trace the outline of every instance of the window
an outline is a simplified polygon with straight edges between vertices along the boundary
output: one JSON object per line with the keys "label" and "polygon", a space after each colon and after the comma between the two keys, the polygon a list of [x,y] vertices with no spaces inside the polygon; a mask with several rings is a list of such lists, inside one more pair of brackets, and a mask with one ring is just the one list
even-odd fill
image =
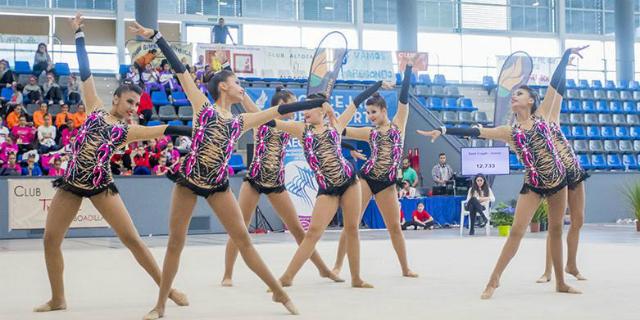
{"label": "window", "polygon": [[418,25],[432,28],[451,29],[457,28],[456,18],[457,12],[457,5],[455,0],[418,0],[417,4],[418,14]]}
{"label": "window", "polygon": [[299,0],[300,20],[328,21],[343,22],[352,22],[352,0]]}
{"label": "window", "polygon": [[394,31],[370,30],[363,30],[363,50],[370,50],[393,51],[397,51],[397,33]]}
{"label": "window", "polygon": [[243,0],[242,9],[242,16],[247,17],[263,18],[285,20],[296,20],[296,14],[295,10],[296,6],[296,0]]}
{"label": "window", "polygon": [[185,13],[189,14],[193,14],[217,16],[239,16],[241,11],[241,5],[240,0],[183,0],[184,2]]}
{"label": "window", "polygon": [[378,24],[395,24],[397,20],[397,5],[396,0],[363,0],[363,6],[364,14],[363,18],[365,23]]}
{"label": "window", "polygon": [[[358,39],[356,30],[350,29],[322,28],[304,27],[301,30],[302,47],[311,48],[315,49],[318,45],[321,40],[329,33],[333,31],[338,31],[342,33],[345,37],[347,41],[347,45],[349,49],[357,49],[358,43]],[[327,42],[327,46],[332,47],[341,46],[345,43],[340,40],[333,43],[331,41]]]}
{"label": "window", "polygon": [[[264,25],[245,24],[243,27],[243,34],[244,44],[249,45],[270,46],[301,47],[301,31],[299,27]],[[264,35],[274,35],[269,37]]]}
{"label": "window", "polygon": [[530,0],[512,0],[511,3],[510,13],[511,23],[511,30],[517,31],[534,32],[553,32],[553,12],[552,8],[555,3],[551,0],[538,1]]}
{"label": "window", "polygon": [[53,0],[52,4],[54,8],[84,9],[97,10],[106,10],[113,11],[115,10],[116,2],[113,0]]}
{"label": "window", "polygon": [[461,9],[462,28],[467,29],[500,30],[507,30],[508,10],[508,0],[462,0]]}

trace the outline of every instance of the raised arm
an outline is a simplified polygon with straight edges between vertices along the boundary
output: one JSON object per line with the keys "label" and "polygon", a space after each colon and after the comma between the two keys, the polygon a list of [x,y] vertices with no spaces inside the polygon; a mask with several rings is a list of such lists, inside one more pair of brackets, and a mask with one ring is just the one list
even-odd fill
{"label": "raised arm", "polygon": [[337,119],[337,129],[340,133],[348,124],[350,122],[356,111],[357,107],[361,104],[381,87],[383,83],[381,80],[372,85],[356,96],[346,109]]}
{"label": "raised arm", "polygon": [[246,112],[251,113],[256,113],[261,111],[260,109],[249,96],[245,91],[245,94],[241,103]]}
{"label": "raised arm", "polygon": [[[244,121],[244,129],[248,130],[269,122],[279,116],[290,113],[321,107],[326,101],[323,99],[312,99],[288,104],[284,104],[254,113],[243,113]],[[273,123],[271,123],[272,127]]]}
{"label": "raised arm", "polygon": [[71,26],[75,33],[76,54],[78,59],[79,71],[81,80],[82,94],[87,113],[91,113],[97,108],[103,107],[103,103],[97,93],[94,80],[91,73],[88,56],[85,45],[85,36],[82,30],[84,18],[80,13],[76,13],[75,17],[69,20]]}
{"label": "raised arm", "polygon": [[133,142],[138,141],[149,140],[167,135],[178,136],[192,136],[192,127],[186,126],[170,126],[166,125],[154,126],[150,126],[130,125],[129,128],[127,138],[127,144]]}
{"label": "raised arm", "polygon": [[565,51],[560,62],[554,72],[546,94],[540,106],[540,112],[544,118],[552,122],[559,123],[559,118],[563,97],[566,91],[566,66],[570,63],[572,54],[575,54],[582,58],[580,51],[588,47],[589,46],[583,46],[585,47],[570,48]]}
{"label": "raised arm", "polygon": [[478,137],[484,139],[498,140],[506,142],[510,142],[510,135],[511,129],[507,126],[502,126],[495,128],[480,128],[476,127],[470,128],[451,128],[441,127],[431,131],[417,130],[417,133],[427,137],[431,137],[433,142],[439,137],[444,134],[457,136],[460,137]]}
{"label": "raised arm", "polygon": [[412,64],[407,64],[404,71],[404,75],[401,88],[400,93],[398,100],[398,108],[396,114],[392,121],[403,133],[405,129],[409,111],[408,101],[408,97],[410,85],[410,80],[412,73]]}
{"label": "raised arm", "polygon": [[177,56],[166,40],[159,31],[146,28],[135,22],[134,22],[130,29],[135,34],[152,40],[160,49],[175,72],[178,79],[194,110],[194,114],[197,114],[200,110],[208,101],[208,97],[199,90],[190,74],[184,65]]}

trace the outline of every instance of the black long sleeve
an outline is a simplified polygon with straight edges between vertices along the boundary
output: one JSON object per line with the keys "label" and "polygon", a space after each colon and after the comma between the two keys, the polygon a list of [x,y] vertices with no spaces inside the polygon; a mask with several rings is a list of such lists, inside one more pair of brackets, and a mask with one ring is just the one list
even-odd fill
{"label": "black long sleeve", "polygon": [[178,136],[191,136],[192,134],[192,127],[188,126],[167,126],[164,132],[165,135]]}
{"label": "black long sleeve", "polygon": [[152,39],[155,42],[162,52],[173,69],[177,74],[181,74],[185,72],[186,68],[182,62],[179,59],[173,50],[168,43],[163,37],[159,31],[156,31]]}
{"label": "black long sleeve", "polygon": [[321,107],[326,100],[322,99],[310,99],[308,100],[291,103],[278,105],[277,110],[281,115],[290,113],[295,112]]}
{"label": "black long sleeve", "polygon": [[479,137],[480,135],[480,129],[478,128],[463,128],[454,127],[450,128],[446,128],[443,132],[443,128],[439,128],[435,129],[438,130],[442,132],[443,134],[452,135],[460,137]]}
{"label": "black long sleeve", "polygon": [[78,62],[79,68],[80,77],[82,81],[86,81],[91,75],[90,65],[89,63],[88,54],[86,50],[84,34],[82,30],[78,29],[75,34],[76,53]]}
{"label": "black long sleeve", "polygon": [[354,105],[357,107],[374,93],[382,86],[382,81],[379,81],[369,87],[356,96],[353,101]]}
{"label": "black long sleeve", "polygon": [[400,92],[399,98],[399,102],[402,104],[407,104],[408,102],[408,97],[412,72],[412,66],[408,65],[405,67],[404,76]]}
{"label": "black long sleeve", "polygon": [[571,49],[565,51],[560,62],[555,70],[553,74],[550,82],[550,86],[554,88],[560,95],[564,95],[566,91],[566,68],[568,64],[571,53]]}

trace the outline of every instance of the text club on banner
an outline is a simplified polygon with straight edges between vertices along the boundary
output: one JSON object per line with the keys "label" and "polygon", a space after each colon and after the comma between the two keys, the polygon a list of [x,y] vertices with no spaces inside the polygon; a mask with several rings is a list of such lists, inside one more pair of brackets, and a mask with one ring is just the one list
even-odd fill
{"label": "text club on banner", "polygon": [[407,64],[411,59],[414,59],[414,63],[412,67],[412,73],[417,74],[420,72],[428,72],[428,53],[408,52],[397,51],[396,55],[398,67],[398,72],[402,73],[404,71]]}
{"label": "text club on banner", "polygon": [[303,148],[300,142],[297,138],[292,138],[287,147],[287,151],[284,159],[285,167],[285,185],[295,208],[302,226],[307,231],[311,221],[311,217],[317,194],[318,188],[314,173],[307,163],[305,158]]}
{"label": "text club on banner", "polygon": [[[336,117],[340,115],[360,92],[359,90],[351,90],[339,89],[333,91],[330,101],[336,113]],[[271,98],[275,92],[275,88],[253,88],[249,87],[244,90],[255,102],[259,107],[268,108]],[[384,90],[379,92],[386,101],[388,114],[389,118],[392,119],[397,110],[397,92],[394,90]],[[371,124],[368,120],[366,114],[366,109],[361,105],[357,110],[348,126],[370,126]],[[304,99],[306,93],[305,89],[290,89],[299,99]]]}
{"label": "text club on banner", "polygon": [[[314,55],[314,49],[275,47],[241,46],[235,46],[215,44],[198,44],[196,51],[198,56],[203,55],[207,63],[212,66],[212,70],[216,71],[220,70],[222,64],[220,60],[228,60],[234,72],[240,77],[276,78],[289,79],[308,79],[310,65]],[[343,65],[338,79],[353,80],[393,80],[395,76],[393,70],[392,52],[374,51],[349,50],[347,54],[347,64]]]}
{"label": "text club on banner", "polygon": [[[143,68],[149,60],[152,66],[157,67],[161,64],[161,62],[165,57],[155,43],[147,41],[141,41],[129,40],[126,45],[128,51],[131,57],[132,65],[138,63]],[[189,43],[170,43],[170,46],[181,61],[185,64],[192,65],[193,44]]]}
{"label": "text club on banner", "polygon": [[[45,227],[48,209],[56,191],[53,187],[50,179],[8,179],[9,229],[41,229]],[[107,227],[109,226],[89,200],[84,200],[78,213],[71,224],[71,228]]]}

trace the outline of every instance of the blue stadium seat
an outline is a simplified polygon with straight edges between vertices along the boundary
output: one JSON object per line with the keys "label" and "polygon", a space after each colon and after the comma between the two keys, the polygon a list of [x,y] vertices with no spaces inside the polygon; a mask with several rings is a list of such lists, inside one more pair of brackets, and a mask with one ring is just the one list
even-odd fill
{"label": "blue stadium seat", "polygon": [[616,139],[614,128],[611,126],[605,126],[601,127],[601,137],[604,139],[611,140]]}
{"label": "blue stadium seat", "polygon": [[639,82],[634,80],[635,81],[630,81],[628,85],[628,89],[635,90],[640,90],[640,84]]}
{"label": "blue stadium seat", "polygon": [[565,100],[563,99],[561,103],[561,113],[567,113],[569,112],[567,104],[567,100]]}
{"label": "blue stadium seat", "polygon": [[590,89],[588,80],[579,80],[577,88],[580,89]]}
{"label": "blue stadium seat", "polygon": [[577,87],[576,83],[574,79],[567,79],[566,82],[566,89],[575,89]]}
{"label": "blue stadium seat", "polygon": [[598,100],[596,104],[596,109],[598,113],[611,113],[610,109],[609,111],[609,106],[606,100]]}
{"label": "blue stadium seat", "polygon": [[488,91],[491,90],[496,87],[495,81],[494,80],[492,76],[483,76],[482,81],[483,88]]}
{"label": "blue stadium seat", "polygon": [[445,76],[442,74],[436,74],[434,77],[434,84],[437,85],[445,86],[447,82]]}
{"label": "blue stadium seat", "polygon": [[154,106],[166,105],[170,105],[172,103],[170,103],[166,94],[165,91],[161,90],[162,91],[155,91],[151,93],[151,99]]}
{"label": "blue stadium seat", "polygon": [[510,169],[513,170],[521,170],[524,168],[523,164],[519,161],[516,155],[512,153],[510,153],[509,156]]}
{"label": "blue stadium seat", "polygon": [[569,111],[573,113],[581,113],[583,112],[581,104],[582,103],[578,100],[570,100],[569,103]]}
{"label": "blue stadium seat", "polygon": [[189,121],[188,121],[186,125],[190,127],[194,126],[193,125],[193,121],[191,120]]}
{"label": "blue stadium seat", "polygon": [[119,67],[119,73],[121,76],[125,76],[129,71],[129,69],[130,65],[126,64],[120,64]]}
{"label": "blue stadium seat", "polygon": [[9,87],[4,87],[6,88],[2,88],[2,90],[0,94],[0,98],[1,97],[6,101],[10,101],[13,94],[13,89]]}
{"label": "blue stadium seat", "polygon": [[631,138],[636,140],[640,140],[640,127],[634,126],[630,128],[630,136]]}
{"label": "blue stadium seat", "polygon": [[429,108],[435,110],[444,110],[444,108],[442,98],[435,97],[431,97],[429,100]]}
{"label": "blue stadium seat", "polygon": [[615,82],[611,80],[607,80],[605,85],[605,89],[610,90],[615,90],[616,88]]}
{"label": "blue stadium seat", "polygon": [[577,156],[580,164],[585,170],[589,170],[592,168],[590,160],[588,155],[586,154],[578,154]]}
{"label": "blue stadium seat", "polygon": [[591,87],[591,88],[596,89],[602,89],[602,82],[599,80],[592,80]]}
{"label": "blue stadium seat", "polygon": [[415,86],[418,82],[418,80],[415,74],[413,72],[410,77],[410,85]]}
{"label": "blue stadium seat", "polygon": [[243,157],[239,154],[233,153],[235,154],[232,154],[229,160],[229,166],[233,169],[235,173],[241,172],[247,168],[243,161]]}
{"label": "blue stadium seat", "polygon": [[573,128],[572,126],[572,131],[571,135],[573,138],[574,139],[586,139],[587,135],[585,128],[586,127],[580,126],[574,126]]}
{"label": "blue stadium seat", "polygon": [[571,128],[568,126],[563,126],[565,125],[561,126],[561,130],[565,137],[569,139],[573,137],[571,132]]}
{"label": "blue stadium seat", "polygon": [[623,105],[623,110],[625,113],[632,114],[636,114],[640,113],[637,108],[637,103],[634,101],[625,101]]}
{"label": "blue stadium seat", "polygon": [[478,108],[474,107],[473,102],[470,98],[463,98],[461,99],[460,100],[460,109],[463,111],[473,111],[478,110],[476,109]]}
{"label": "blue stadium seat", "polygon": [[152,120],[148,122],[147,121],[147,126],[157,126],[162,124],[162,122],[158,120]]}
{"label": "blue stadium seat", "polygon": [[422,106],[426,108],[427,104],[427,98],[423,96],[419,96],[417,97],[418,101],[422,104]]}
{"label": "blue stadium seat", "polygon": [[402,82],[402,74],[400,73],[396,73],[396,85],[400,85]]}
{"label": "blue stadium seat", "polygon": [[617,83],[617,89],[627,89],[629,85],[629,81],[627,80],[622,80]]}
{"label": "blue stadium seat", "polygon": [[191,104],[187,97],[185,93],[181,91],[177,91],[172,93],[172,96],[174,100],[173,103],[174,106],[190,106]]}
{"label": "blue stadium seat", "polygon": [[617,138],[618,139],[622,139],[626,140],[631,138],[628,127],[622,126],[619,126],[615,127],[615,135]]}
{"label": "blue stadium seat", "polygon": [[58,76],[67,76],[71,74],[69,66],[67,63],[55,63],[54,67],[55,73]]}
{"label": "blue stadium seat", "polygon": [[627,168],[634,170],[639,169],[638,160],[633,154],[623,154],[622,162],[624,167]]}
{"label": "blue stadium seat", "polygon": [[418,83],[421,84],[429,86],[432,84],[431,77],[428,75],[430,74],[420,74],[419,76]]}
{"label": "blue stadium seat", "polygon": [[30,65],[28,61],[15,61],[15,66],[13,71],[18,74],[31,74],[32,72],[31,66]]}
{"label": "blue stadium seat", "polygon": [[459,110],[457,103],[457,99],[455,98],[445,98],[445,110],[454,111]]}
{"label": "blue stadium seat", "polygon": [[585,100],[584,102],[583,100],[583,104],[582,108],[583,112],[588,113],[594,113],[598,112],[596,110],[595,101],[593,100]]}
{"label": "blue stadium seat", "polygon": [[622,102],[619,100],[612,100],[610,104],[610,111],[613,113],[619,114],[620,113],[624,113]]}
{"label": "blue stadium seat", "polygon": [[600,127],[596,126],[588,126],[586,131],[587,133],[587,138],[591,140],[597,140],[602,138],[601,134],[600,133]]}
{"label": "blue stadium seat", "polygon": [[608,154],[607,157],[607,166],[609,169],[616,170],[620,170],[624,169],[624,166],[621,159],[619,154]]}
{"label": "blue stadium seat", "polygon": [[607,163],[604,155],[602,154],[595,154],[591,155],[591,162],[592,168],[597,169],[606,169],[607,167]]}
{"label": "blue stadium seat", "polygon": [[169,125],[172,126],[181,126],[185,124],[180,120],[173,120],[166,123]]}

